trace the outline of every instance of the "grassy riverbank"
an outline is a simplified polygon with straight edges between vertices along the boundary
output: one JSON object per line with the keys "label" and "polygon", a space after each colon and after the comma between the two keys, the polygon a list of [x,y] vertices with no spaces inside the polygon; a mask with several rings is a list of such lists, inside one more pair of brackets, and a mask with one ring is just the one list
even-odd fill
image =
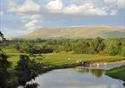
{"label": "grassy riverbank", "polygon": [[[70,52],[55,53],[41,54],[36,54],[32,56],[25,53],[21,53],[16,51],[17,50],[4,50],[4,51],[8,57],[7,61],[11,62],[11,67],[8,68],[8,71],[10,75],[12,75],[11,79],[9,79],[13,85],[11,86],[19,86],[20,84],[20,83],[24,82],[24,86],[26,82],[34,78],[31,77],[36,77],[38,75],[54,69],[69,68],[75,67],[77,66],[81,66],[80,63],[76,63],[79,61],[86,61],[102,63],[107,62],[107,63],[112,62],[118,61],[125,60],[125,57],[116,55],[116,56],[103,55],[97,54],[78,54]],[[18,72],[19,75],[20,76],[16,75]],[[21,66],[21,69],[17,69],[20,68]],[[25,68],[26,66],[28,68]],[[32,72],[32,73],[29,72],[33,71]],[[16,88],[14,87],[13,87],[11,88]],[[26,72],[29,71],[28,73]],[[18,61],[18,65],[17,63]],[[15,74],[16,76],[15,78]],[[25,72],[24,70],[25,69]]]}
{"label": "grassy riverbank", "polygon": [[111,77],[125,81],[125,66],[121,66],[123,67],[112,68],[114,69],[108,70],[106,74]]}
{"label": "grassy riverbank", "polygon": [[[67,64],[69,65],[77,63],[79,61],[86,61],[97,62],[101,62],[99,63],[104,62],[113,62],[118,61],[125,60],[125,57],[119,56],[115,56],[101,55],[97,55],[85,54],[81,54],[65,53],[51,53],[49,54],[35,55],[35,57],[37,61],[42,62],[46,64],[55,65],[59,65],[59,66]],[[20,53],[7,53],[9,56],[8,60],[12,63],[12,67],[13,65],[14,67],[19,59],[19,57]]]}

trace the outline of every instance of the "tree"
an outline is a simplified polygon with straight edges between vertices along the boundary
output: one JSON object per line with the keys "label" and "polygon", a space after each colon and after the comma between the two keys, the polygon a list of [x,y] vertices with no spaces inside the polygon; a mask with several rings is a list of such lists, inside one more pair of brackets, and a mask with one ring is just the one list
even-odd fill
{"label": "tree", "polygon": [[95,40],[94,38],[94,48],[96,53],[98,53],[102,51],[103,51],[103,50],[105,47],[105,45],[103,41],[105,39],[103,39],[99,37],[98,36]]}
{"label": "tree", "polygon": [[7,88],[8,84],[9,73],[7,69],[9,68],[10,64],[7,60],[7,56],[5,54],[1,53],[0,54],[0,84],[1,88]]}
{"label": "tree", "polygon": [[125,40],[123,40],[122,43],[121,48],[121,52],[122,56],[124,56],[125,58]]}
{"label": "tree", "polygon": [[[0,49],[0,85],[2,88],[6,88],[7,86],[7,82],[9,74],[7,69],[10,65],[11,64],[7,61],[7,57],[3,52],[1,48]],[[0,36],[3,42],[4,39],[5,40],[3,33],[0,31]]]}
{"label": "tree", "polygon": [[30,59],[29,56],[25,55],[20,55],[20,60],[18,62],[15,71],[16,69],[16,76],[18,77],[18,81],[21,85],[25,85],[27,81],[31,81],[30,80],[35,78],[39,73],[40,75],[41,69],[42,71],[43,64],[41,63],[37,63],[34,59]]}
{"label": "tree", "polygon": [[26,85],[24,84],[32,78],[29,77],[30,71],[30,69],[28,69],[28,65],[30,60],[28,56],[24,55],[22,55],[21,54],[20,59],[17,64],[16,69],[16,75],[18,78],[18,82],[23,85]]}
{"label": "tree", "polygon": [[5,35],[0,31],[0,36],[3,41],[5,41],[7,39],[3,36]]}
{"label": "tree", "polygon": [[120,41],[114,39],[112,40],[108,40],[106,46],[106,50],[108,54],[113,56],[119,54],[119,53],[121,49],[121,45]]}

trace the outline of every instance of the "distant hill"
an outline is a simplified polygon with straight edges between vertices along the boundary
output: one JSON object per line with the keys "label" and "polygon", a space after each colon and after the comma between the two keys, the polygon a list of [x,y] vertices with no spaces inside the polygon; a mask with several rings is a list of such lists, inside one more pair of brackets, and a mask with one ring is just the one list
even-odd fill
{"label": "distant hill", "polygon": [[116,27],[106,26],[92,26],[88,27],[71,27],[55,28],[44,28],[38,29],[34,31],[31,33],[30,33],[23,38],[29,39],[44,38],[61,38],[59,37],[64,38],[94,38],[98,37],[109,38],[120,38],[124,37],[125,39],[125,28]]}

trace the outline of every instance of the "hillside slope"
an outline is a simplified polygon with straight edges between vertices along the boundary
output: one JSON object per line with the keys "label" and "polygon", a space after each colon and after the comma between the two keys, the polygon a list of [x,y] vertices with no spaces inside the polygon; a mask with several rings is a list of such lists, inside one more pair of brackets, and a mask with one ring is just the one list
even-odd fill
{"label": "hillside slope", "polygon": [[117,28],[109,26],[98,26],[94,27],[90,26],[92,27],[71,27],[55,28],[43,28],[33,31],[35,32],[30,33],[24,37],[27,39],[31,39],[42,38],[60,38],[58,37],[67,38],[94,38],[99,37],[108,38],[106,37],[111,38],[118,38],[125,37],[125,29],[121,28],[118,28],[117,26]]}

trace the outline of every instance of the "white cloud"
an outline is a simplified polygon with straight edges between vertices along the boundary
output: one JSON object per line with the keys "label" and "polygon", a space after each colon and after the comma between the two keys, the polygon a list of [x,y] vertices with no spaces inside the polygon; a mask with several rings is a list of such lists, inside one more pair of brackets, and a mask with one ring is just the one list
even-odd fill
{"label": "white cloud", "polygon": [[105,3],[111,6],[114,6],[115,4],[115,8],[120,9],[124,9],[125,7],[125,0],[104,0]]}
{"label": "white cloud", "polygon": [[[47,4],[43,5],[42,3],[40,7],[40,5],[36,3],[31,0],[27,0],[21,5],[19,5],[10,1],[9,7],[9,11],[13,12],[22,13],[26,13],[28,14],[33,13],[37,14],[35,13],[41,14],[45,16],[47,15],[47,16],[49,15],[50,16],[54,14],[58,15],[62,14],[63,15],[74,15],[79,16],[79,15],[83,16],[87,16],[87,15],[91,16],[95,15],[94,16],[98,15],[96,16],[111,15],[116,15],[118,11],[118,8],[123,8],[124,6],[124,0],[103,0],[100,2],[99,0],[91,1],[93,0],[85,0],[83,3],[81,0],[77,1],[80,3],[71,2],[73,3],[67,3],[66,5],[65,1],[59,0],[49,0],[49,1]],[[40,8],[43,7],[43,9]],[[100,4],[101,3],[101,6]]]}
{"label": "white cloud", "polygon": [[90,15],[107,15],[108,13],[103,9],[99,8],[92,3],[86,3],[84,4],[79,6],[74,4],[69,6],[65,7],[63,11],[64,13],[72,15],[72,14],[76,14],[85,16]]}
{"label": "white cloud", "polygon": [[29,22],[25,24],[25,26],[27,29],[28,30],[35,30],[33,29],[37,28],[36,23],[39,21],[35,20],[31,20],[33,21],[29,21]]}
{"label": "white cloud", "polygon": [[117,4],[119,9],[125,9],[125,0],[117,0]]}
{"label": "white cloud", "polygon": [[[38,14],[40,11],[40,5],[34,2],[32,1],[34,0],[25,0],[23,4],[18,4],[14,2],[10,1],[9,4],[9,10],[10,12],[14,12],[18,14],[20,18],[22,23],[24,24],[26,29],[31,29],[31,30],[36,28],[38,25],[37,24],[39,23],[40,15]],[[31,14],[32,13],[34,14]]]}
{"label": "white cloud", "polygon": [[[42,17],[39,15],[31,15],[33,16],[29,16],[31,17],[27,19],[28,18],[23,18],[25,21],[24,20],[25,24],[25,27],[28,29],[32,30],[41,26],[38,25],[39,21],[39,19]],[[27,20],[25,20],[25,19],[26,19]]]}
{"label": "white cloud", "polygon": [[23,15],[25,14],[19,16],[22,16],[20,18],[22,23],[23,22],[24,23],[30,20],[40,20],[41,18],[42,17],[38,14],[34,14],[30,15],[27,14]]}
{"label": "white cloud", "polygon": [[52,0],[54,1],[50,1],[47,5],[47,7],[50,11],[51,12],[60,12],[62,10],[63,6],[63,2],[60,0]]}
{"label": "white cloud", "polygon": [[35,13],[40,11],[40,5],[36,3],[31,0],[27,0],[21,5],[19,5],[11,1],[9,3],[9,11],[12,12],[25,13]]}
{"label": "white cloud", "polygon": [[8,7],[8,11],[13,12],[15,12],[18,6],[17,4],[12,1],[9,0]]}
{"label": "white cloud", "polygon": [[32,20],[26,24],[24,25],[27,27],[33,26],[39,21],[37,20]]}
{"label": "white cloud", "polygon": [[72,5],[69,6],[64,8],[66,9],[62,10],[65,11],[63,12],[69,14],[73,14],[80,13],[81,12],[80,8],[82,8],[80,6]]}
{"label": "white cloud", "polygon": [[84,16],[97,16],[112,15],[116,15],[118,11],[117,10],[117,0],[103,0],[102,3],[101,1],[102,5],[98,4],[100,3],[98,0],[94,0],[96,1],[94,2],[91,1],[90,3],[90,0],[87,1],[89,2],[84,2],[77,4],[79,3],[75,4],[77,3],[71,3],[66,5],[65,3],[60,0],[55,0],[48,2],[47,7],[47,9],[50,11],[47,13],[52,14],[60,14],[58,15],[62,14],[69,15]]}
{"label": "white cloud", "polygon": [[110,4],[115,3],[118,1],[116,0],[105,0],[103,1],[107,4],[108,4],[112,5]]}
{"label": "white cloud", "polygon": [[39,19],[41,16],[37,14],[36,15],[32,15],[30,19],[33,20],[35,19]]}

